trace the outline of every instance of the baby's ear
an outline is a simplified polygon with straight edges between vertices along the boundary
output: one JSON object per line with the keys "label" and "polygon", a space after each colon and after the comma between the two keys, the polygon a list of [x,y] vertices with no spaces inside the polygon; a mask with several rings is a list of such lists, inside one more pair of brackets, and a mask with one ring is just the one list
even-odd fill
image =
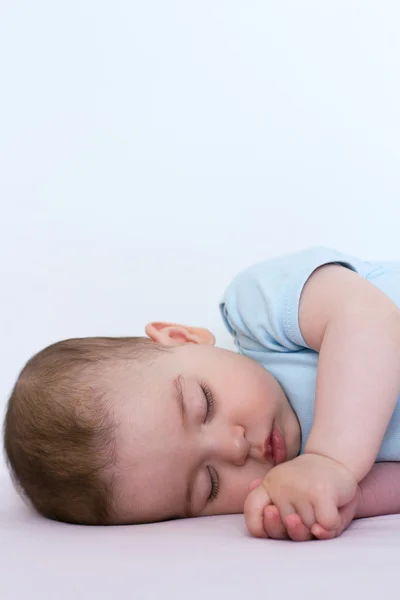
{"label": "baby's ear", "polygon": [[215,345],[215,337],[208,329],[170,323],[160,322],[153,322],[146,325],[145,329],[147,336],[159,344],[168,346],[183,345],[189,343],[212,345]]}

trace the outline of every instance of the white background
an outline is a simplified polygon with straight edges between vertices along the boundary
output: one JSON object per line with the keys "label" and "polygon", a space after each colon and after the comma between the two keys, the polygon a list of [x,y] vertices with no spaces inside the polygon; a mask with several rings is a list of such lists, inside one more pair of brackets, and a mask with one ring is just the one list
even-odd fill
{"label": "white background", "polygon": [[218,301],[226,285],[238,270],[258,260],[316,244],[332,246],[365,258],[400,258],[399,231],[400,203],[400,35],[400,4],[396,1],[184,0],[72,0],[63,3],[52,0],[0,0],[0,411],[21,368],[31,355],[48,344],[66,337],[97,335],[142,335],[145,323],[156,318],[211,327],[221,345],[230,343],[218,315]]}

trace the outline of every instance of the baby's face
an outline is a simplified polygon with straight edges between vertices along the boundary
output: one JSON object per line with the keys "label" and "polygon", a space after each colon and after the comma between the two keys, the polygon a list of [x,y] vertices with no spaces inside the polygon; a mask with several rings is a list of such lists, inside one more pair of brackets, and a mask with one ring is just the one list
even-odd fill
{"label": "baby's face", "polygon": [[263,478],[276,462],[293,459],[300,451],[300,430],[297,419],[277,381],[257,362],[233,352],[214,347],[209,343],[183,343],[177,346],[175,340],[173,351],[161,354],[149,369],[147,385],[138,393],[129,372],[115,372],[111,383],[118,397],[116,415],[119,425],[116,431],[117,453],[117,464],[115,468],[115,487],[117,502],[117,522],[123,523],[156,521],[173,518],[242,512],[249,485],[254,479]]}

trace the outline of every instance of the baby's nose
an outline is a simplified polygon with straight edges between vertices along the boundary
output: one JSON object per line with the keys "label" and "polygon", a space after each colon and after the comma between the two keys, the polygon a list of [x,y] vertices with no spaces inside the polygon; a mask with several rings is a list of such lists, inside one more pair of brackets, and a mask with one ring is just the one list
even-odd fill
{"label": "baby's nose", "polygon": [[244,428],[240,426],[235,426],[231,431],[226,442],[227,446],[226,449],[228,456],[228,460],[232,462],[237,466],[243,466],[247,459],[249,452],[249,445],[245,437],[245,433]]}

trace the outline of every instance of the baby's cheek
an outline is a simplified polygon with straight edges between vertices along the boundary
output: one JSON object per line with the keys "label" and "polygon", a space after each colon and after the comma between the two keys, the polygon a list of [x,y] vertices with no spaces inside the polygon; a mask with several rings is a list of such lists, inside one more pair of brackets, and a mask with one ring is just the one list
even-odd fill
{"label": "baby's cheek", "polygon": [[249,492],[253,493],[249,488],[255,489],[263,480],[270,469],[267,464],[256,464],[254,461],[254,465],[250,465],[242,467],[233,467],[223,468],[219,470],[220,482],[220,492],[217,499],[208,503],[205,509],[202,513],[205,517],[207,515],[224,514],[232,514],[243,513],[245,502],[249,496]]}

